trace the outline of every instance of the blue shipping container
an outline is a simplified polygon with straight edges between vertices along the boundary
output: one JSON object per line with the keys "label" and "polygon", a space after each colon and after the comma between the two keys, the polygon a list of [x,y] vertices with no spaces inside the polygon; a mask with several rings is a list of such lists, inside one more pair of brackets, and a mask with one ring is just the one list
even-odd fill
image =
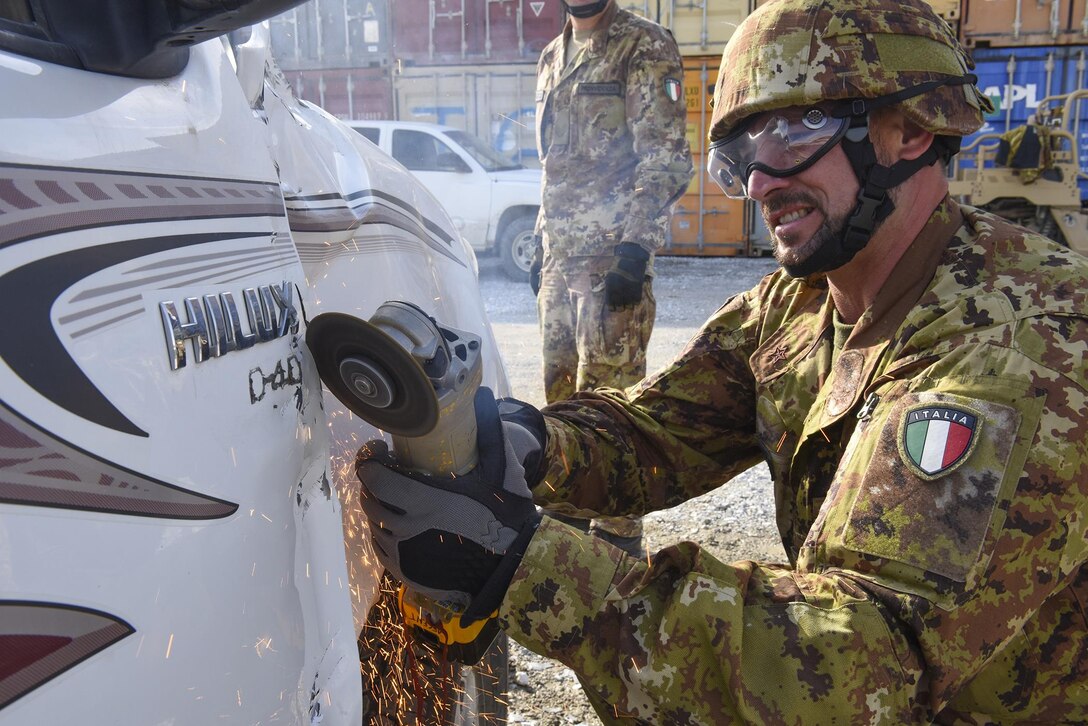
{"label": "blue shipping container", "polygon": [[[1023,124],[1036,112],[1043,98],[1088,87],[1088,53],[1085,46],[1053,46],[1047,47],[991,48],[975,48],[972,53],[976,66],[975,72],[979,79],[979,87],[994,100],[996,111],[987,117],[985,126],[975,135],[967,137],[964,141],[964,147],[981,133],[1000,133]],[[1068,130],[1075,134],[1082,171],[1088,172],[1088,101],[1080,101]],[[1088,180],[1082,179],[1080,183],[1082,200],[1088,199]]]}

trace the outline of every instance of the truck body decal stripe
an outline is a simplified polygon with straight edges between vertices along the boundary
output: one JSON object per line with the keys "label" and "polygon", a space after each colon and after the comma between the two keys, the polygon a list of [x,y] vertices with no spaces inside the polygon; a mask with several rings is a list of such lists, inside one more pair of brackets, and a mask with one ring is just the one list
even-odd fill
{"label": "truck body decal stripe", "polygon": [[174,519],[218,519],[234,514],[238,504],[196,493],[122,468],[42,431],[6,408],[0,405],[0,502],[14,504]]}
{"label": "truck body decal stripe", "polygon": [[0,710],[76,665],[135,632],[132,626],[119,618],[91,609],[52,603],[20,601],[0,601]]}

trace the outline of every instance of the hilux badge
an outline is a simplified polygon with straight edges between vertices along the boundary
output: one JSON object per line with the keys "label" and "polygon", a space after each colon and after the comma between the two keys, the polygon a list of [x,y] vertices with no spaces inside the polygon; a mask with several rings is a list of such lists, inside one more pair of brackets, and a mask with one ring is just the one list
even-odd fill
{"label": "hilux badge", "polygon": [[242,318],[232,292],[186,298],[183,305],[185,321],[173,301],[162,302],[159,306],[165,332],[168,358],[172,371],[185,367],[187,361],[185,342],[191,339],[197,363],[237,350],[246,349],[256,344],[282,337],[299,329],[298,314],[293,302],[293,285],[287,280],[278,285],[271,285],[243,289],[242,297],[249,332],[243,331]]}

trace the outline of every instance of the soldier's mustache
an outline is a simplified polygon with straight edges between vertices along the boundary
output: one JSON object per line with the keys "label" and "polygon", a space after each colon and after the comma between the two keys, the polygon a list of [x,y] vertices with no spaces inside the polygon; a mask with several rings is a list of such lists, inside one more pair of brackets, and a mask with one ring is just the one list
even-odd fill
{"label": "soldier's mustache", "polygon": [[793,206],[801,205],[811,207],[817,209],[822,209],[818,201],[813,198],[809,193],[798,191],[783,192],[762,203],[762,212],[765,220],[787,208]]}

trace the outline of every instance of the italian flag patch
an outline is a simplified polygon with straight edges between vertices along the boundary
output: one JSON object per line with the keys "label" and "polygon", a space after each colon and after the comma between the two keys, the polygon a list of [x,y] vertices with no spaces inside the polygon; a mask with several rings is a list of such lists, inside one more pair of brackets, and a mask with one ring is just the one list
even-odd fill
{"label": "italian flag patch", "polygon": [[673,102],[679,101],[682,95],[682,85],[679,80],[672,78],[666,78],[663,83],[666,94]]}
{"label": "italian flag patch", "polygon": [[903,421],[900,439],[900,452],[906,464],[918,476],[927,480],[933,480],[951,471],[967,460],[975,445],[981,423],[978,414],[962,408],[947,406],[923,406],[909,409]]}

